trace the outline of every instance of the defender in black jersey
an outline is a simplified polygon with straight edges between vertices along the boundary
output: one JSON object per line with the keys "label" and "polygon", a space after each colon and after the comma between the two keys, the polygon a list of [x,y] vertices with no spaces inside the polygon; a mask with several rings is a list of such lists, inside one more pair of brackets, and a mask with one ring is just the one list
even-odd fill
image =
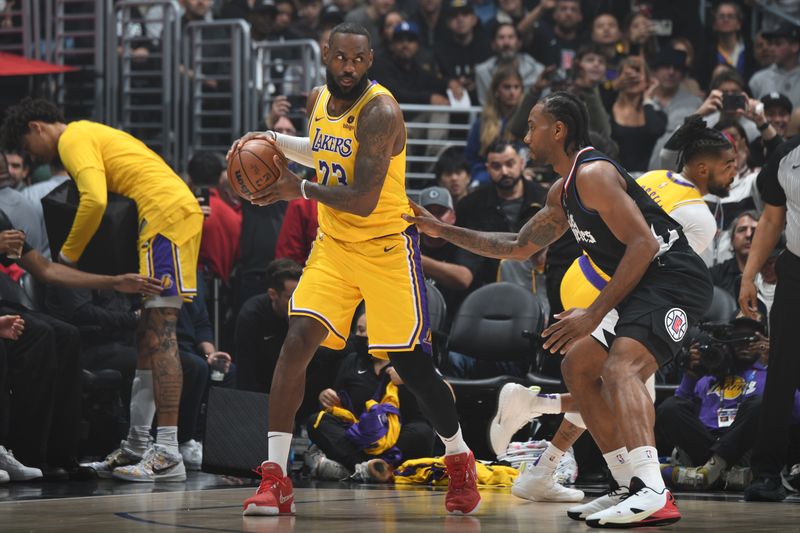
{"label": "defender in black jersey", "polygon": [[[679,224],[665,214],[618,164],[588,145],[588,115],[581,101],[569,93],[559,92],[545,97],[531,110],[526,138],[533,159],[539,164],[550,164],[561,177],[550,189],[546,205],[516,234],[490,234],[444,225],[415,205],[416,217],[408,217],[421,231],[450,241],[473,252],[495,258],[526,259],[570,230],[596,267],[611,279],[588,309],[570,309],[556,316],[560,320],[545,330],[545,349],[587,359],[579,371],[565,372],[564,377],[596,442],[603,448],[626,454],[632,471],[627,498],[614,493],[596,500],[594,514],[569,515],[594,527],[627,527],[664,525],[680,520],[680,514],[661,477],[653,436],[654,408],[643,383],[678,352],[689,325],[698,320],[710,303],[713,287],[703,261],[691,250]],[[601,327],[609,343],[608,356],[597,341],[588,335]]]}

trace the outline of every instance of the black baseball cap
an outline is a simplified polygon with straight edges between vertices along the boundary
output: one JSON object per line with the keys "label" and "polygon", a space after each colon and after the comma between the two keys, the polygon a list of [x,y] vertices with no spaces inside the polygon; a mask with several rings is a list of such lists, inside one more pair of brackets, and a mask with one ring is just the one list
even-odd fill
{"label": "black baseball cap", "polygon": [[792,102],[784,95],[777,92],[771,92],[760,99],[765,109],[771,107],[781,107],[789,114],[792,112],[793,108]]}
{"label": "black baseball cap", "polygon": [[395,26],[392,37],[393,40],[397,40],[402,36],[412,36],[415,40],[419,40],[420,35],[419,28],[416,23],[404,21]]}
{"label": "black baseball cap", "polygon": [[762,36],[767,39],[785,38],[796,41],[800,41],[800,27],[793,25],[794,24],[783,23],[773,28],[773,29],[762,32]]}
{"label": "black baseball cap", "polygon": [[448,16],[452,16],[458,13],[464,12],[473,13],[474,15],[474,7],[471,0],[448,0],[445,4],[445,14]]}

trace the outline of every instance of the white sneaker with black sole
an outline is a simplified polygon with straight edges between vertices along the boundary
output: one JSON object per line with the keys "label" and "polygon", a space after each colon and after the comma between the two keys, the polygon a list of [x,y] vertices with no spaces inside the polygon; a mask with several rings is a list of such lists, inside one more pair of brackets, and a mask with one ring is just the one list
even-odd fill
{"label": "white sneaker with black sole", "polygon": [[607,509],[616,505],[629,495],[628,487],[618,487],[593,500],[587,503],[569,508],[567,512],[568,517],[574,520],[583,521],[589,516],[593,514]]}
{"label": "white sneaker with black sole", "polygon": [[11,451],[6,449],[4,446],[0,446],[0,469],[6,473],[11,481],[27,481],[44,477],[40,469],[26,466],[16,459]]}
{"label": "white sneaker with black sole", "polygon": [[123,480],[137,482],[181,482],[186,480],[186,471],[182,456],[178,454],[172,454],[168,452],[165,446],[155,443],[147,451],[139,463],[132,465],[115,468],[113,472],[113,478]]}

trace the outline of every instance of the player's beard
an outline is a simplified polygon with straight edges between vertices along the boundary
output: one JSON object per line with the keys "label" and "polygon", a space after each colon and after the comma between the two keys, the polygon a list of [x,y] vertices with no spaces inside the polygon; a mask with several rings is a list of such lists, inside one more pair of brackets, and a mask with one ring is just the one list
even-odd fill
{"label": "player's beard", "polygon": [[326,84],[329,91],[334,98],[341,100],[352,101],[359,97],[366,89],[369,84],[369,78],[365,75],[356,83],[351,88],[347,89],[340,86],[336,81],[334,77],[328,69],[326,69]]}
{"label": "player's beard", "polygon": [[713,170],[709,173],[708,186],[707,184],[708,192],[715,195],[720,198],[724,198],[729,196],[730,190],[728,186],[724,185],[718,183],[716,179],[716,174]]}

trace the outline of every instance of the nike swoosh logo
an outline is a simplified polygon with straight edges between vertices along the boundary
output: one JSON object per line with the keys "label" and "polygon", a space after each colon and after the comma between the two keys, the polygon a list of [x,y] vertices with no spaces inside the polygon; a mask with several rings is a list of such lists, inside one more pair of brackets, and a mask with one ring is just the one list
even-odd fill
{"label": "nike swoosh logo", "polygon": [[324,116],[320,116],[318,117],[314,117],[314,122],[316,122],[323,119],[324,118],[325,118]]}
{"label": "nike swoosh logo", "polygon": [[279,499],[280,504],[284,504],[285,503],[293,498],[293,495],[291,494],[287,496],[285,496],[281,495]]}
{"label": "nike swoosh logo", "polygon": [[168,471],[176,467],[178,465],[176,464],[177,465],[173,465],[163,468],[159,468],[154,466],[153,465],[152,470],[154,474],[160,474]]}
{"label": "nike swoosh logo", "polygon": [[800,164],[794,164],[793,166],[792,164],[792,169],[796,169],[800,167]]}
{"label": "nike swoosh logo", "polygon": [[398,246],[398,244],[395,245],[390,247],[384,247],[384,251],[385,253],[388,252],[394,248]]}
{"label": "nike swoosh logo", "polygon": [[366,373],[366,370],[361,370],[357,371],[358,374],[362,374]]}
{"label": "nike swoosh logo", "polygon": [[263,340],[266,341],[271,340],[269,339],[275,338],[275,335],[270,335],[272,336],[267,336],[263,337]]}

